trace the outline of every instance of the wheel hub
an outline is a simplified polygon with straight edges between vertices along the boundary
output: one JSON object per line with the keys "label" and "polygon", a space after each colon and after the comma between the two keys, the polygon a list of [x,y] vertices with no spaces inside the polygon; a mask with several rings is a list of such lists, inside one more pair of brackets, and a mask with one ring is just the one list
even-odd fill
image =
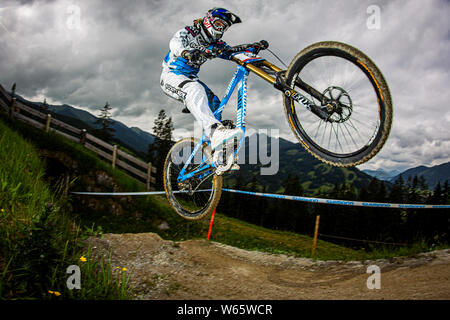
{"label": "wheel hub", "polygon": [[353,109],[352,101],[349,95],[343,88],[334,86],[329,86],[323,93],[323,97],[322,106],[325,106],[327,113],[328,111],[329,116],[327,120],[330,122],[336,122],[341,123],[347,121],[351,117]]}

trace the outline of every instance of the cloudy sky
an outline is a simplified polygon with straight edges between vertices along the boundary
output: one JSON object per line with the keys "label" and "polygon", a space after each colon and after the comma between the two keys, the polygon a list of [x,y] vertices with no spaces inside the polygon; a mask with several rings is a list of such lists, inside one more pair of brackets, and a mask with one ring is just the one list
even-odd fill
{"label": "cloudy sky", "polygon": [[[449,92],[450,76],[450,3],[444,0],[366,1],[355,0],[335,1],[328,0],[276,1],[166,1],[153,0],[143,1],[71,0],[37,1],[1,0],[0,5],[0,84],[9,89],[13,82],[17,82],[17,93],[39,102],[45,98],[52,104],[66,103],[98,114],[98,110],[107,100],[113,108],[113,118],[131,126],[135,126],[150,132],[157,112],[163,108],[174,119],[176,136],[184,135],[193,128],[193,116],[181,113],[182,105],[164,95],[159,86],[161,62],[168,50],[168,42],[174,33],[215,6],[225,7],[239,15],[244,23],[233,26],[223,38],[231,45],[267,39],[271,48],[287,63],[303,48],[316,41],[331,40],[345,42],[359,48],[375,61],[389,84],[394,104],[394,122],[390,136],[382,152],[359,169],[405,169],[419,165],[435,165],[450,161],[450,96]],[[281,94],[252,74],[249,78],[247,121],[250,128],[279,129],[281,137],[295,141],[284,117]],[[219,97],[223,96],[228,81],[234,73],[235,64],[217,59],[204,64],[199,77],[209,85]],[[235,107],[231,104],[224,114],[224,118],[232,118]],[[268,51],[260,54],[278,64]]]}

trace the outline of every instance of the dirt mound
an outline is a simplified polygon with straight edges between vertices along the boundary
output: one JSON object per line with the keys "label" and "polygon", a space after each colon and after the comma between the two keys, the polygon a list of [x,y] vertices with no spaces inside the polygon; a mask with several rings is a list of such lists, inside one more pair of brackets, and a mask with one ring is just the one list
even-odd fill
{"label": "dirt mound", "polygon": [[[167,241],[152,233],[139,234],[107,234],[100,238],[89,238],[95,251],[104,254],[111,250],[113,266],[126,267],[131,277],[131,286],[136,299],[273,299],[277,300],[300,299],[450,299],[450,250],[441,250],[409,257],[396,258],[387,260],[340,262],[336,261],[317,261],[310,259],[248,251],[205,240],[193,240],[181,242]],[[367,282],[371,274],[366,271],[371,264],[380,267],[380,289],[368,289]]]}

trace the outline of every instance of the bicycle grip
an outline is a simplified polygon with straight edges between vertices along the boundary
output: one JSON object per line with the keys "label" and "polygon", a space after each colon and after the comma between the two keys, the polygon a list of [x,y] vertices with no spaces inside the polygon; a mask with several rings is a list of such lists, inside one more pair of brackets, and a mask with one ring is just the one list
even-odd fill
{"label": "bicycle grip", "polygon": [[261,40],[260,42],[259,40],[259,44],[261,48],[262,50],[263,48],[263,50],[268,48],[269,47],[269,43],[265,40]]}

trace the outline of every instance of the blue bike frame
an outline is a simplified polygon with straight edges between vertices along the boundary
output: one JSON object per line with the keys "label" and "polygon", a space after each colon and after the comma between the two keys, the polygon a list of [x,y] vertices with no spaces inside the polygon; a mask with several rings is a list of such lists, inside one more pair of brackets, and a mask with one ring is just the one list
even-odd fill
{"label": "blue bike frame", "polygon": [[[247,78],[251,70],[254,73],[270,83],[277,89],[283,92],[284,95],[297,102],[323,119],[327,119],[328,115],[321,107],[317,107],[314,102],[308,99],[308,98],[292,89],[285,84],[281,77],[271,75],[253,64],[256,62],[278,74],[284,71],[260,57],[255,55],[254,56],[240,53],[232,54],[231,59],[239,65],[232,79],[229,84],[224,97],[221,102],[219,107],[213,114],[220,122],[223,109],[237,86],[238,90],[237,113],[236,126],[242,130],[243,134],[234,153],[235,158],[245,138],[245,123],[247,99]],[[209,139],[204,133],[200,140],[189,157],[179,174],[177,178],[177,182],[182,182],[195,176],[201,179],[211,174],[211,172],[216,166],[212,161],[208,161],[202,153],[202,160],[199,166],[190,172],[186,173],[186,169],[191,163],[195,155],[205,142],[210,145]],[[299,87],[308,92],[322,102],[323,95],[313,88],[302,82],[298,82]]]}
{"label": "blue bike frame", "polygon": [[[237,148],[234,152],[235,157],[245,139],[245,123],[247,99],[247,79],[249,72],[244,66],[238,66],[237,70],[229,84],[224,97],[221,102],[219,107],[214,113],[214,115],[220,122],[223,109],[228,102],[236,87],[238,86],[237,113],[236,126],[241,129],[243,133]],[[206,158],[204,154],[202,156],[202,160],[199,166],[193,171],[186,173],[186,169],[193,159],[195,154],[197,153],[204,143],[211,144],[209,139],[203,132],[203,135],[186,162],[179,174],[177,181],[181,182],[196,176],[200,179],[212,173],[209,169],[215,168],[215,164],[206,162]]]}

